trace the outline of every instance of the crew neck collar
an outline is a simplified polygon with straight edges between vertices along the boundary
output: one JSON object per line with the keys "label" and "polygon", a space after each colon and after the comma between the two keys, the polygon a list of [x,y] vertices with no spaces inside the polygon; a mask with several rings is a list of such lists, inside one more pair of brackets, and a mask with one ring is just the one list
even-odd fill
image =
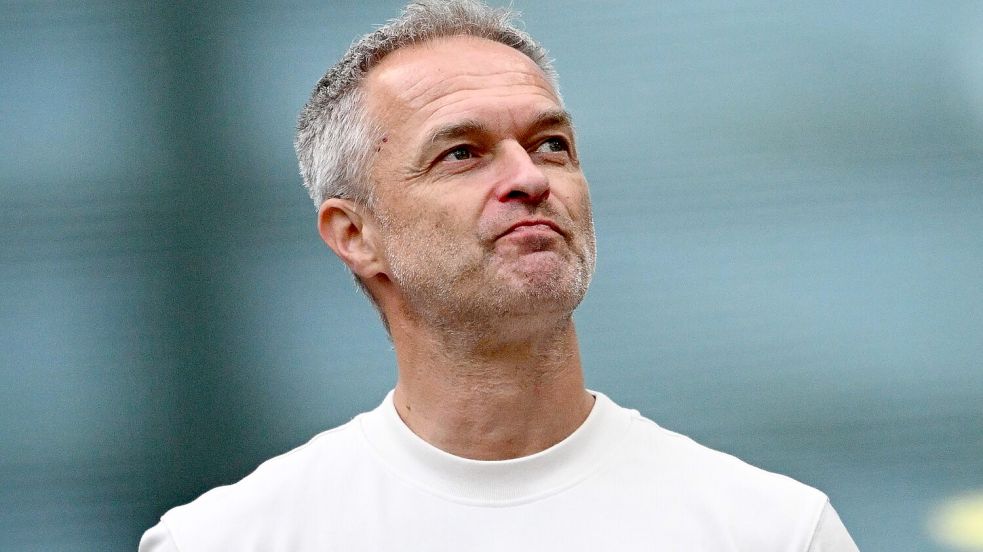
{"label": "crew neck collar", "polygon": [[426,442],[407,427],[396,411],[391,390],[380,406],[359,418],[362,431],[370,447],[391,472],[423,490],[450,500],[474,505],[503,506],[536,500],[559,492],[587,477],[599,468],[625,436],[632,417],[630,411],[620,408],[604,395],[591,391],[595,399],[593,408],[581,426],[565,439],[545,450],[528,456],[507,460],[485,461],[462,458],[443,451]]}

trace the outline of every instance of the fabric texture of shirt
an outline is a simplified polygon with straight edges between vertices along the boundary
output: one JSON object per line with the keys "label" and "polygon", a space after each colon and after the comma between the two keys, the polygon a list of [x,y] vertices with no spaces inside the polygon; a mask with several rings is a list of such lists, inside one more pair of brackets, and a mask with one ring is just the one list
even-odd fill
{"label": "fabric texture of shirt", "polygon": [[172,509],[141,538],[140,552],[257,551],[370,551],[393,550],[448,551],[536,550],[540,551],[655,550],[662,551],[853,552],[857,549],[824,493],[786,477],[766,472],[672,432],[597,393],[593,409],[581,427],[563,441],[537,454],[511,460],[482,461],[460,458],[437,449],[416,436],[398,417],[390,393],[379,407],[315,438],[299,448],[267,461],[240,482],[211,490],[190,504]]}

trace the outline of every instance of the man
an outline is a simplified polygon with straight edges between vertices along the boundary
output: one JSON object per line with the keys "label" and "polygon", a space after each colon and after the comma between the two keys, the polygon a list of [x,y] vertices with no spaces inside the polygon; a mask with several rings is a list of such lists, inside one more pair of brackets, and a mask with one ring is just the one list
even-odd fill
{"label": "man", "polygon": [[510,26],[508,15],[468,0],[412,4],[400,18],[360,39],[318,84],[300,119],[297,147],[305,182],[318,206],[319,234],[351,271],[379,309],[397,351],[398,383],[381,406],[263,465],[239,483],[211,491],[189,505],[169,511],[142,539],[141,550],[655,550],[848,551],[857,549],[823,494],[782,476],[766,473],[663,429],[584,386],[572,313],[583,297],[594,266],[595,246],[590,203],[569,114],[564,110],[545,51],[526,34]]}

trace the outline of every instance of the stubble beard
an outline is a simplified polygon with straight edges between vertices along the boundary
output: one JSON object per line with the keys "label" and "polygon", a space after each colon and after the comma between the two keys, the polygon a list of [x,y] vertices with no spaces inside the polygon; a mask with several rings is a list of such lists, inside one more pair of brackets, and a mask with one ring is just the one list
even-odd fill
{"label": "stubble beard", "polygon": [[384,242],[393,279],[402,291],[407,315],[441,333],[465,336],[494,331],[496,326],[514,324],[518,317],[554,317],[559,322],[568,321],[586,293],[594,270],[596,253],[593,221],[587,206],[585,221],[578,225],[569,220],[565,226],[572,234],[565,246],[549,253],[554,256],[542,270],[521,270],[517,259],[504,259],[495,251],[494,244],[487,248],[478,240],[466,242],[442,226],[427,226],[421,222],[406,224],[384,216],[380,218]]}

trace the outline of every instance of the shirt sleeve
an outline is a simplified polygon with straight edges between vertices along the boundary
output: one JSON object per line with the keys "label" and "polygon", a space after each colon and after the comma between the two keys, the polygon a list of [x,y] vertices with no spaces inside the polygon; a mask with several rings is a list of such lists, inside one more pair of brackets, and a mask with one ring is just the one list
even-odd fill
{"label": "shirt sleeve", "polygon": [[828,502],[826,502],[807,552],[859,552],[858,548],[852,539],[836,512]]}
{"label": "shirt sleeve", "polygon": [[145,532],[142,537],[139,544],[138,552],[180,552],[169,531],[162,521]]}

